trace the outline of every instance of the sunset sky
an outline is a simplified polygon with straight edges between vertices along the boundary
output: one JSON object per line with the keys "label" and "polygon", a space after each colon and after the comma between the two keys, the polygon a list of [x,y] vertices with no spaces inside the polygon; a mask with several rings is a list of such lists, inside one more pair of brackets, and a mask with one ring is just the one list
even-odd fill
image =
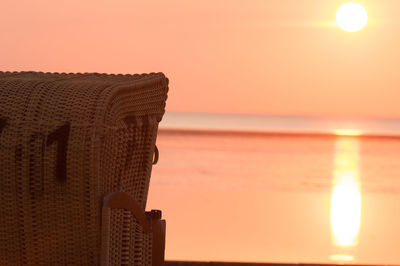
{"label": "sunset sky", "polygon": [[190,1],[142,1],[122,0],[106,1],[82,0],[52,1],[48,0],[28,1],[2,0],[0,12],[0,69],[4,71],[25,70],[60,72],[97,72],[120,73],[164,72],[170,79],[170,91],[167,107],[169,111],[296,115],[399,117],[400,81],[399,67],[400,57],[400,0],[358,1],[367,9],[369,17],[368,25],[360,32],[350,33],[340,30],[335,24],[335,14],[339,6],[346,1],[330,0],[282,0],[220,1],[212,0]]}

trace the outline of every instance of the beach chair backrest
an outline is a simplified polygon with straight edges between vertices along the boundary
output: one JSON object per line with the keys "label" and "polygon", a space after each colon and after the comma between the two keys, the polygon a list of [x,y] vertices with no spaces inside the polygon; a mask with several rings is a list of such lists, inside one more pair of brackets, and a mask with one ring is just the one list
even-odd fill
{"label": "beach chair backrest", "polygon": [[165,111],[168,87],[168,79],[161,73],[134,75],[113,75],[90,73],[76,74],[26,72],[0,72],[0,265],[99,265],[101,254],[101,225],[103,200],[106,195],[122,190],[130,196],[144,212],[146,204],[158,125]]}

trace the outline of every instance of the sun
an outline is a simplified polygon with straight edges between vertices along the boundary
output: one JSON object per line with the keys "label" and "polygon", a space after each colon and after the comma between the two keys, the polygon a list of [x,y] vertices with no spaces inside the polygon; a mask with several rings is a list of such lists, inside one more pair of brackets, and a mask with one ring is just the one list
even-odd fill
{"label": "sun", "polygon": [[366,26],[368,19],[368,15],[366,10],[361,4],[354,2],[349,2],[340,6],[336,14],[336,21],[338,26],[342,29],[348,32],[355,32],[360,30]]}

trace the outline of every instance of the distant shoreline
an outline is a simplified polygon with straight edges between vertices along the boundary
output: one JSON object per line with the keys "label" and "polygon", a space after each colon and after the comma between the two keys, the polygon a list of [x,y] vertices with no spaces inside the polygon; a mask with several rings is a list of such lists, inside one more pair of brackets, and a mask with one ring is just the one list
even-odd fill
{"label": "distant shoreline", "polygon": [[215,114],[167,112],[164,116],[159,128],[166,131],[171,131],[170,134],[180,132],[183,134],[204,134],[243,135],[276,136],[333,137],[344,136],[364,138],[395,139],[400,138],[400,119],[347,118],[318,117],[302,116],[283,116],[261,115]]}
{"label": "distant shoreline", "polygon": [[337,134],[333,132],[312,132],[290,131],[265,131],[237,130],[215,129],[188,129],[170,128],[160,127],[159,130],[159,134],[164,135],[193,135],[204,136],[208,135],[219,136],[257,137],[294,137],[317,138],[341,138],[345,137],[348,138],[377,139],[400,140],[400,135],[390,134],[384,134],[364,133],[356,135]]}
{"label": "distant shoreline", "polygon": [[336,263],[278,263],[274,262],[270,263],[250,262],[231,262],[197,261],[168,261],[164,261],[166,266],[307,266],[305,265],[314,266],[335,266],[342,265],[347,266],[345,265],[352,266],[362,266],[387,265],[385,264],[360,264],[344,263],[340,262]]}

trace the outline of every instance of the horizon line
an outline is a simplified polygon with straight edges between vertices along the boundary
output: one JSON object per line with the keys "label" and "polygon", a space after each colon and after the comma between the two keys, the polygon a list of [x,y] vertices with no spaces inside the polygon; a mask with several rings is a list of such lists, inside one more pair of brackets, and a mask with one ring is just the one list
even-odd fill
{"label": "horizon line", "polygon": [[181,114],[204,115],[212,115],[231,116],[229,115],[238,116],[255,116],[264,117],[297,118],[324,119],[329,119],[350,120],[400,120],[400,116],[377,116],[355,115],[350,115],[318,114],[295,114],[273,113],[251,113],[229,112],[220,112],[198,111],[184,111],[166,110],[164,114]]}
{"label": "horizon line", "polygon": [[197,129],[187,128],[159,128],[158,130],[159,134],[168,135],[204,135],[227,136],[238,136],[271,137],[307,137],[330,138],[338,138],[342,137],[355,138],[380,139],[388,139],[400,140],[400,134],[388,134],[370,133],[348,134],[344,133],[340,134],[334,132],[324,131],[316,131],[312,132],[302,131],[292,131],[256,130],[227,129],[205,129],[201,128]]}

